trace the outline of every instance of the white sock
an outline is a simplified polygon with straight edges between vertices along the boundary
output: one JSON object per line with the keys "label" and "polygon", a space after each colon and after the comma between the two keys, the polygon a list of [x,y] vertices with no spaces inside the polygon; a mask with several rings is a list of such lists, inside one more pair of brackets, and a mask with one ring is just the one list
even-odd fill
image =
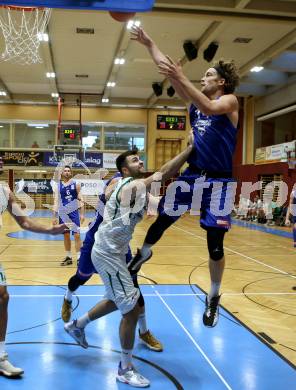
{"label": "white sock", "polygon": [[66,251],[66,256],[72,258],[72,254],[71,251]]}
{"label": "white sock", "polygon": [[144,257],[151,252],[151,247],[154,245],[150,244],[144,243],[141,249],[141,253],[143,257],[144,255]]}
{"label": "white sock", "polygon": [[72,302],[72,298],[73,292],[69,290],[69,289],[68,287],[65,294],[65,298],[68,302]]}
{"label": "white sock", "polygon": [[210,300],[214,297],[218,296],[219,295],[219,291],[221,284],[221,282],[213,282],[212,280],[211,285],[211,289],[208,295],[208,299]]}
{"label": "white sock", "polygon": [[138,318],[138,322],[140,333],[141,334],[143,334],[147,332],[148,331],[146,322],[146,318],[145,313],[141,314],[140,314]]}
{"label": "white sock", "polygon": [[4,355],[5,351],[5,341],[0,341],[0,357]]}
{"label": "white sock", "polygon": [[130,350],[122,349],[121,356],[121,368],[124,369],[131,366],[132,364],[132,354],[133,350],[132,349]]}
{"label": "white sock", "polygon": [[77,326],[80,328],[85,328],[87,324],[91,322],[90,318],[89,317],[88,313],[85,314],[79,318],[77,320]]}
{"label": "white sock", "polygon": [[78,261],[80,259],[80,255],[81,255],[80,251],[78,252],[76,252],[77,258]]}

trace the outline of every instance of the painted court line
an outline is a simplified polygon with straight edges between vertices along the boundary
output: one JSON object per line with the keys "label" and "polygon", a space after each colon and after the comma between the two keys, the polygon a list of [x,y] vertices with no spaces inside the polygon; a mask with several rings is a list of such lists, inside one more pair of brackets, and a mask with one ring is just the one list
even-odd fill
{"label": "painted court line", "polygon": [[[280,269],[267,264],[259,260],[253,258],[249,256],[243,254],[228,247],[224,246],[224,248],[231,252],[241,256],[258,264],[262,265],[278,272],[285,275],[290,277],[294,279],[296,279],[296,276],[292,275],[285,271],[281,270]],[[195,237],[204,241],[206,241],[206,239],[205,238],[186,230],[176,226],[173,226],[173,228],[180,230],[187,234],[189,234]]]}
{"label": "painted court line", "polygon": [[[291,293],[279,292],[254,292],[250,293],[223,293],[223,297],[228,296],[246,296],[244,295],[251,296],[284,296],[289,295],[294,296],[296,293],[290,292]],[[57,297],[59,298],[64,297],[64,294],[27,294],[29,295],[23,294],[10,294],[10,297],[21,298],[52,298]],[[167,297],[177,297],[198,296],[204,296],[207,294],[201,293],[163,293],[160,295]],[[87,297],[103,297],[105,294],[76,294],[74,295],[80,298]],[[146,297],[155,297],[155,294],[146,294],[142,294]]]}
{"label": "painted court line", "polygon": [[221,374],[208,357],[202,349],[198,344],[190,333],[173,311],[158,292],[154,287],[155,286],[150,286],[154,289],[155,293],[166,307],[171,314],[178,323],[201,354],[211,367],[213,370],[223,383],[227,389],[232,390],[232,389]]}

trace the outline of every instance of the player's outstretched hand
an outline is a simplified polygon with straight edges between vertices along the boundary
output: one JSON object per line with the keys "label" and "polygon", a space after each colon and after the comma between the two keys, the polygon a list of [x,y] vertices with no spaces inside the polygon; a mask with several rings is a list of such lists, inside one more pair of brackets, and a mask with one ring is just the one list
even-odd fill
{"label": "player's outstretched hand", "polygon": [[153,42],[151,38],[149,36],[142,28],[134,25],[131,29],[131,40],[135,40],[144,45],[144,46],[148,46]]}
{"label": "player's outstretched hand", "polygon": [[290,227],[291,226],[291,222],[288,220],[289,221],[285,221],[285,226]]}
{"label": "player's outstretched hand", "polygon": [[57,224],[59,225],[54,225],[49,229],[48,233],[54,235],[62,234],[67,232],[71,229],[69,229],[69,224]]}
{"label": "player's outstretched hand", "polygon": [[52,224],[54,225],[58,225],[58,219],[56,218],[54,218]]}

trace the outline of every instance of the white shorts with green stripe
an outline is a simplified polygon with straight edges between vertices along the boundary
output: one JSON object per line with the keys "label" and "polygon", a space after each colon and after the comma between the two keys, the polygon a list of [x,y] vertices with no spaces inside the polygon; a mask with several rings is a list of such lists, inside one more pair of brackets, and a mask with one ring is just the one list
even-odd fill
{"label": "white shorts with green stripe", "polygon": [[126,259],[126,255],[107,253],[98,249],[95,245],[92,251],[92,261],[105,286],[105,298],[113,301],[122,314],[126,314],[132,310],[136,305],[140,296],[140,290],[134,286],[132,278],[127,268]]}
{"label": "white shorts with green stripe", "polygon": [[6,277],[4,269],[2,266],[1,262],[0,265],[0,286],[5,286],[7,285],[6,281]]}

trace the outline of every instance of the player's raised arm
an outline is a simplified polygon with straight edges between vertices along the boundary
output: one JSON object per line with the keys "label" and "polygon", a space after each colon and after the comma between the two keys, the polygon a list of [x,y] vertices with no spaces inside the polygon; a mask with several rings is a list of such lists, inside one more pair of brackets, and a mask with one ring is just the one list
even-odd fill
{"label": "player's raised arm", "polygon": [[[162,61],[166,61],[167,57],[161,51],[154,41],[141,27],[133,26],[131,32],[131,39],[136,41],[140,43],[145,46],[156,65],[159,65]],[[169,79],[172,85],[181,99],[188,103],[189,103],[190,98],[185,92],[178,81],[174,79]]]}
{"label": "player's raised arm", "polygon": [[19,225],[21,227],[26,230],[28,230],[32,232],[41,233],[53,234],[54,235],[61,234],[68,230],[68,228],[66,224],[50,226],[46,226],[41,224],[26,216],[21,209],[17,203],[14,194],[10,190],[6,190],[9,191],[8,196],[8,210],[13,217]]}

